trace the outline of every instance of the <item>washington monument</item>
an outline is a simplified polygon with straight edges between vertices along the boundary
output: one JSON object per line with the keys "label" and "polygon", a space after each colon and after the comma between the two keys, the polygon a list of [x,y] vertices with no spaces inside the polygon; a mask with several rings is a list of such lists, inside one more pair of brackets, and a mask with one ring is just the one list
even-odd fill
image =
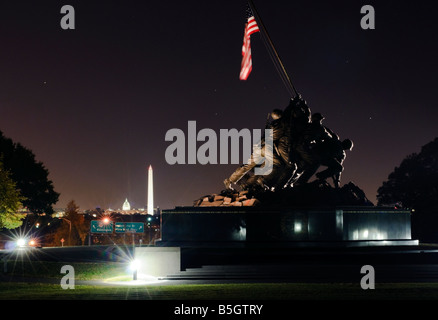
{"label": "washington monument", "polygon": [[153,170],[151,165],[150,164],[148,171],[148,190],[147,209],[147,213],[151,215],[155,214],[154,213],[153,193]]}

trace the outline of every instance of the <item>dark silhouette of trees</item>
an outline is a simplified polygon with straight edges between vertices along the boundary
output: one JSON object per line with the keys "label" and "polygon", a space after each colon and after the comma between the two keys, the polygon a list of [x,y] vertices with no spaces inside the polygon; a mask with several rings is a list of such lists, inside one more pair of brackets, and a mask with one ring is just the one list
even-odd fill
{"label": "dark silhouette of trees", "polygon": [[6,138],[0,130],[0,156],[3,162],[4,169],[10,172],[10,177],[15,183],[23,198],[22,205],[32,212],[38,214],[44,213],[49,214],[53,213],[53,205],[58,201],[59,193],[55,192],[52,181],[48,179],[49,172],[45,167],[42,162],[36,161],[35,156],[31,151],[20,144],[13,142],[10,138]]}
{"label": "dark silhouette of trees", "polygon": [[58,227],[55,231],[51,239],[54,245],[61,245],[61,239],[65,239],[64,245],[85,245],[89,229],[89,224],[85,220],[84,215],[80,214],[78,210],[79,208],[73,199],[67,205],[64,217],[60,218],[62,220]]}
{"label": "dark silhouette of trees", "polygon": [[401,162],[400,166],[395,168],[388,178],[378,190],[378,205],[398,205],[412,210],[412,237],[423,242],[434,242],[438,241],[438,138],[435,138],[433,141],[423,146],[420,153],[414,153],[408,156]]}

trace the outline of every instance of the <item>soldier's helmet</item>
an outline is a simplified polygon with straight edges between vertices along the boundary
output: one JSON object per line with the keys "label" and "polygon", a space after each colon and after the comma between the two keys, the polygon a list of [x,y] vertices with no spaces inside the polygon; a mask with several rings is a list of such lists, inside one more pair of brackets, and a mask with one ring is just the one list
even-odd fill
{"label": "soldier's helmet", "polygon": [[325,119],[324,116],[323,117],[321,113],[314,113],[312,116],[312,122],[315,122],[313,121],[317,122],[322,120]]}
{"label": "soldier's helmet", "polygon": [[274,120],[277,119],[281,118],[283,114],[283,110],[279,109],[275,109],[271,112],[271,116]]}
{"label": "soldier's helmet", "polygon": [[351,151],[354,145],[352,141],[353,140],[348,139],[344,139],[342,142],[342,146],[343,150],[349,150]]}

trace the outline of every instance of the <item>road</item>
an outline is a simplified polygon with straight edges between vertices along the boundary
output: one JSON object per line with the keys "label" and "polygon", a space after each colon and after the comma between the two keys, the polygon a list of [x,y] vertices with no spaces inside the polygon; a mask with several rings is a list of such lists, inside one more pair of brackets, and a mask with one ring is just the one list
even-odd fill
{"label": "road", "polygon": [[59,247],[29,248],[23,248],[12,250],[0,250],[0,259],[6,256],[10,258],[17,256],[25,256],[27,260],[36,261],[50,261],[73,262],[71,261],[80,262],[95,262],[116,261],[123,262],[132,257],[133,247],[131,246],[104,245],[100,246],[85,246]]}

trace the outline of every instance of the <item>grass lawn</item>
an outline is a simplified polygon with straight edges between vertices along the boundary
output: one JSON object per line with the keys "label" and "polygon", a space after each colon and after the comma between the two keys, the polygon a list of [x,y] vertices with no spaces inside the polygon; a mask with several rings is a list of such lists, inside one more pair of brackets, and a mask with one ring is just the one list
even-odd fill
{"label": "grass lawn", "polygon": [[393,284],[381,284],[373,290],[363,290],[356,284],[314,284],[292,283],[258,283],[224,284],[182,285],[143,285],[139,286],[127,285],[115,286],[101,285],[76,285],[74,289],[63,290],[59,284],[3,282],[0,286],[0,299],[13,300],[23,299],[34,300],[68,300],[72,299],[95,300],[216,300],[355,300],[434,300],[438,299],[438,284],[421,284],[415,283]]}
{"label": "grass lawn", "polygon": [[[127,273],[127,264],[110,262],[101,263],[67,262],[57,262],[35,261],[10,260],[7,264],[7,275],[20,276],[18,277],[43,278],[55,278],[59,279],[63,276],[60,272],[62,266],[66,265],[70,265],[74,267],[75,277],[76,280],[99,280],[116,276]],[[3,264],[1,266],[0,275],[4,274]]]}
{"label": "grass lawn", "polygon": [[[115,285],[113,281],[107,283],[93,282],[93,285],[86,283],[76,283],[74,289],[62,289],[60,284],[61,278],[65,275],[60,273],[61,267],[68,263],[29,261],[8,261],[6,275],[0,270],[0,300],[71,300],[75,299],[90,300],[129,300],[133,299],[144,300],[306,300],[438,300],[438,283],[419,283],[377,284],[374,290],[362,290],[359,283],[324,283],[320,284],[296,283],[252,283],[230,284],[199,284],[129,285],[127,279],[131,280],[126,264],[118,263],[70,263],[74,268],[76,282],[109,279],[119,279],[122,285]],[[17,283],[17,276],[25,279]],[[14,275],[15,281],[10,281],[10,275]]]}

